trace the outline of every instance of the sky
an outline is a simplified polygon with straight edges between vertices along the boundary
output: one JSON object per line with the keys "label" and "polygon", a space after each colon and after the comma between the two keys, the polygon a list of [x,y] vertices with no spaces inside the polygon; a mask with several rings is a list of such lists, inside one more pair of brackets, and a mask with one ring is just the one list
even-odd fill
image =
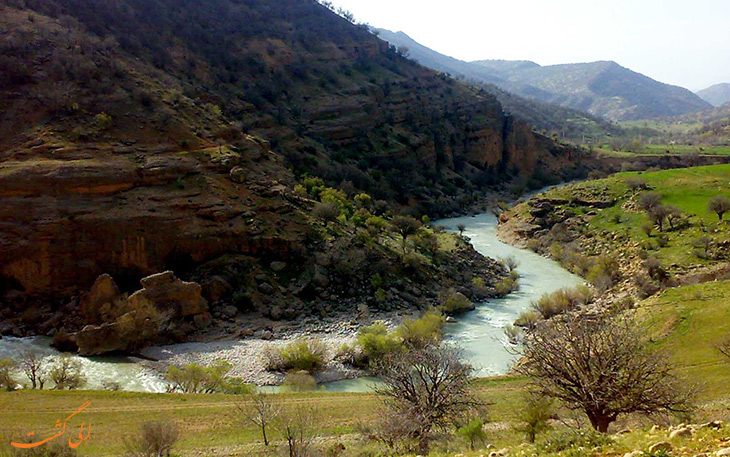
{"label": "sky", "polygon": [[446,1],[424,0],[332,0],[333,4],[352,12],[358,22],[366,22],[375,27],[404,32],[418,42],[443,54],[467,61],[485,59],[530,60],[542,65],[610,60],[662,82],[682,86],[695,91],[723,82],[730,82],[730,0],[454,0]]}

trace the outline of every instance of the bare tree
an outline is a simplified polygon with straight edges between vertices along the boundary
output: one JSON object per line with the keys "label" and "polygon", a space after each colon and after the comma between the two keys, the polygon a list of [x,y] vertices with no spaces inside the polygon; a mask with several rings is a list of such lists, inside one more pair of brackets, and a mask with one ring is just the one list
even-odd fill
{"label": "bare tree", "polygon": [[285,414],[281,414],[280,429],[287,446],[289,457],[309,457],[313,455],[313,448],[317,435],[316,411],[312,407],[298,406]]}
{"label": "bare tree", "polygon": [[51,366],[49,373],[50,379],[54,382],[56,390],[60,390],[67,389],[71,390],[82,387],[86,382],[86,378],[83,376],[81,362],[73,358],[67,353],[55,358]]}
{"label": "bare tree", "polygon": [[461,223],[457,225],[457,229],[459,232],[460,237],[463,237],[463,234],[466,229],[466,225],[462,223]]}
{"label": "bare tree", "polygon": [[22,354],[20,362],[20,367],[23,372],[31,383],[32,389],[43,389],[46,381],[47,372],[44,358],[38,351],[28,350]]}
{"label": "bare tree", "polygon": [[417,441],[421,453],[427,453],[433,431],[450,423],[480,404],[470,393],[470,381],[473,370],[471,366],[464,362],[462,352],[457,348],[442,343],[429,345],[422,347],[411,347],[388,355],[376,364],[375,371],[385,386],[376,390],[377,394],[383,398],[385,407],[401,418],[403,422],[411,425],[408,435]]}
{"label": "bare tree", "polygon": [[269,446],[269,442],[267,434],[267,429],[279,416],[282,411],[282,406],[280,402],[276,400],[272,394],[261,393],[254,396],[251,404],[244,407],[239,405],[238,408],[243,415],[245,420],[252,423],[261,430],[263,440],[265,446]]}
{"label": "bare tree", "polygon": [[730,337],[728,337],[725,341],[718,346],[718,350],[725,356],[729,359],[730,359]]}
{"label": "bare tree", "polygon": [[723,215],[730,210],[730,199],[724,196],[718,195],[710,199],[708,203],[708,211],[713,212],[717,214],[720,221],[724,220],[723,219]]}
{"label": "bare tree", "polygon": [[638,331],[627,317],[612,316],[590,317],[573,315],[543,322],[530,332],[523,342],[522,353],[524,362],[518,369],[521,373],[530,377],[541,394],[563,401],[569,408],[583,411],[595,429],[605,433],[619,415],[631,413],[685,412],[689,410],[692,393],[689,389],[682,388],[673,376],[666,357],[648,351]]}

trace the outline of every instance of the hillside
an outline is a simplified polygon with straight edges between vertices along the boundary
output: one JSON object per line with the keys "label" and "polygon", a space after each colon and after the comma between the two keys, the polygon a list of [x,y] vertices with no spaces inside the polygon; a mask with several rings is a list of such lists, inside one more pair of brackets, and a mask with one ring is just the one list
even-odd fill
{"label": "hillside", "polygon": [[[142,277],[170,269],[184,280],[199,281],[216,323],[228,320],[228,332],[238,332],[245,315],[292,319],[305,315],[325,316],[355,310],[360,303],[385,311],[437,304],[439,289],[465,284],[496,267],[467,248],[454,249],[433,259],[417,251],[415,263],[405,264],[397,242],[379,225],[368,232],[363,223],[370,216],[389,218],[398,213],[444,215],[476,202],[485,191],[514,179],[539,185],[543,176],[568,179],[587,172],[584,153],[559,146],[503,112],[497,100],[407,60],[367,31],[310,0],[249,1],[211,0],[203,7],[189,0],[102,2],[89,9],[85,0],[5,1],[0,8],[0,98],[0,225],[0,281],[5,327],[18,334],[78,329],[84,322],[79,316],[79,301],[101,273],[110,273],[123,293],[136,290]],[[385,300],[375,300],[372,277],[380,277]],[[334,205],[341,218],[329,224],[325,211]],[[354,200],[359,191],[369,193],[372,200]]]}
{"label": "hillside", "polygon": [[456,78],[481,87],[487,92],[495,96],[507,112],[532,124],[536,129],[551,132],[558,132],[564,137],[574,139],[581,143],[586,138],[620,135],[620,130],[608,122],[585,112],[553,104],[545,103],[518,95],[510,91],[509,72],[513,70],[532,68],[539,65],[532,62],[508,61],[493,61],[495,68],[490,69],[441,54],[422,45],[402,32],[394,32],[384,29],[375,29],[379,37],[385,40],[405,52],[408,57],[427,67],[447,73]]}
{"label": "hillside", "polygon": [[712,105],[718,107],[729,102],[730,102],[730,83],[720,83],[699,91],[697,93],[698,96]]}

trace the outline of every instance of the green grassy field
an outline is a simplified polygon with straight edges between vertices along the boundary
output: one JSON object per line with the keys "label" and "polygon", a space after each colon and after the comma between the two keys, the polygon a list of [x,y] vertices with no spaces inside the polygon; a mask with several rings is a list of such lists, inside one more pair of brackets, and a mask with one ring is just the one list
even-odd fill
{"label": "green grassy field", "polygon": [[702,398],[711,399],[730,394],[730,361],[717,350],[717,345],[730,337],[730,279],[670,289],[639,304],[636,315],[658,348],[669,354],[681,373],[693,382],[700,384]]}
{"label": "green grassy field", "polygon": [[[161,394],[85,391],[36,391],[0,392],[0,435],[8,439],[17,439],[34,430],[41,437],[54,435],[54,424],[78,409],[87,400],[92,404],[69,423],[70,429],[78,431],[81,421],[92,424],[90,439],[77,449],[83,455],[119,455],[125,451],[124,439],[133,436],[145,421],[168,420],[177,424],[182,432],[178,449],[184,454],[196,454],[195,450],[206,449],[209,455],[257,455],[261,450],[259,431],[244,419],[237,406],[245,407],[250,400],[248,396]],[[367,423],[374,420],[378,413],[379,402],[374,394],[334,393],[317,393],[283,394],[278,397],[285,410],[291,411],[299,407],[313,408],[317,428],[323,437],[340,437],[346,440],[356,433],[358,423]],[[508,422],[517,420],[525,380],[516,378],[490,378],[476,381],[474,389],[488,407],[489,421]],[[519,439],[517,435],[503,436],[497,432],[491,438],[505,444],[516,443]],[[273,431],[272,441],[281,441],[281,436]],[[68,439],[68,434],[58,439]]]}
{"label": "green grassy field", "polygon": [[653,156],[676,155],[683,155],[697,153],[697,154],[715,156],[725,156],[730,155],[730,146],[716,146],[678,145],[662,144],[660,145],[643,145],[641,149],[635,152],[621,151],[615,151],[606,145],[600,146],[583,145],[584,147],[609,156],[620,157]]}

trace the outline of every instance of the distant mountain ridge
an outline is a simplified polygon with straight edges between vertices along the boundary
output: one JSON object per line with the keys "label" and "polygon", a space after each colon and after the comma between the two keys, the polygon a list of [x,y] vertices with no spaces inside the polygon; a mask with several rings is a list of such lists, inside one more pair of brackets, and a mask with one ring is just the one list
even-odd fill
{"label": "distant mountain ridge", "polygon": [[442,72],[448,73],[455,77],[480,86],[496,97],[506,110],[515,116],[524,119],[540,130],[559,131],[572,138],[611,135],[617,134],[618,129],[605,120],[580,111],[553,104],[548,104],[520,96],[502,88],[509,86],[508,78],[511,71],[540,66],[536,63],[528,61],[493,61],[498,68],[490,69],[441,54],[426,47],[413,40],[403,32],[393,32],[378,28],[379,37],[396,46],[408,49],[400,49],[411,58],[423,65]]}
{"label": "distant mountain ridge", "polygon": [[504,90],[542,102],[583,111],[610,121],[634,120],[682,115],[710,108],[711,105],[687,89],[662,83],[623,67],[612,61],[542,66],[530,61],[485,60],[472,62],[465,62],[442,55],[419,44],[402,32],[395,33],[380,29],[380,36],[394,45],[408,47],[410,56],[424,65],[443,71],[495,85]]}
{"label": "distant mountain ridge", "polygon": [[730,102],[730,83],[720,83],[697,92],[696,94],[701,98],[716,107],[723,105]]}

